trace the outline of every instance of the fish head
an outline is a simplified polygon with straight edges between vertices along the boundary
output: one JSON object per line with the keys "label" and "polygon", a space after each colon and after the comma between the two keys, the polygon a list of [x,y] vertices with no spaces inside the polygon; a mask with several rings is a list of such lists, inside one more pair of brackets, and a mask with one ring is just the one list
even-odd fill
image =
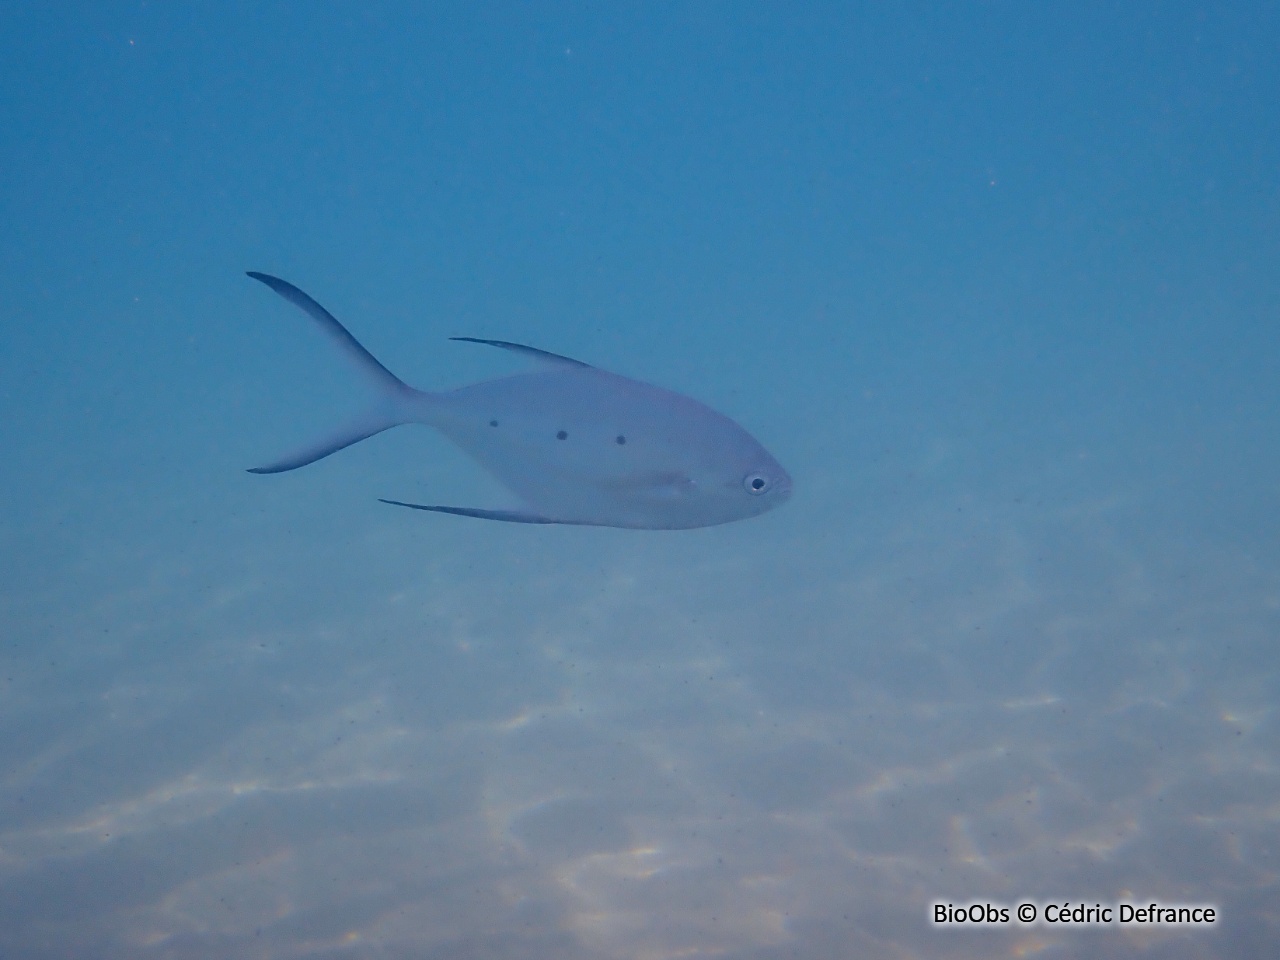
{"label": "fish head", "polygon": [[792,479],[781,464],[748,435],[742,432],[737,443],[716,447],[717,455],[704,457],[690,472],[686,489],[691,514],[701,518],[701,525],[712,525],[730,522],[762,514],[786,502],[792,493]]}
{"label": "fish head", "polygon": [[653,463],[653,467],[600,478],[592,487],[605,497],[603,509],[583,510],[580,504],[565,503],[558,513],[586,518],[610,517],[609,525],[656,529],[683,529],[720,525],[760,515],[785,502],[790,496],[793,482],[787,471],[748,434],[730,421],[722,420],[715,430],[700,432],[696,444],[688,434]]}
{"label": "fish head", "polygon": [[756,455],[737,464],[737,469],[732,471],[722,481],[721,485],[727,499],[742,517],[761,514],[787,501],[792,492],[792,479],[785,469],[770,455],[761,448]]}

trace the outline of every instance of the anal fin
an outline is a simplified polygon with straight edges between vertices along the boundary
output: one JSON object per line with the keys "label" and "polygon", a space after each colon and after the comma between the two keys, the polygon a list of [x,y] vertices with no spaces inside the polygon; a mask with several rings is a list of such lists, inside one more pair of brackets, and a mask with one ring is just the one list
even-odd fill
{"label": "anal fin", "polygon": [[516,523],[537,524],[593,525],[582,521],[559,520],[527,512],[511,510],[493,510],[435,505],[423,505],[379,498],[379,502],[414,509],[482,519]]}

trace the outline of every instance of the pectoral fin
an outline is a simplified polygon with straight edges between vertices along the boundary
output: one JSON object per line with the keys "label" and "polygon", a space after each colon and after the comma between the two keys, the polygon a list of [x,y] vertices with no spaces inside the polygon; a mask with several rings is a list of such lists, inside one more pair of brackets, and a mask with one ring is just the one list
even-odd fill
{"label": "pectoral fin", "polygon": [[629,474],[602,478],[596,483],[601,489],[630,494],[647,493],[661,499],[680,499],[696,491],[697,483],[685,473],[668,471],[655,471]]}

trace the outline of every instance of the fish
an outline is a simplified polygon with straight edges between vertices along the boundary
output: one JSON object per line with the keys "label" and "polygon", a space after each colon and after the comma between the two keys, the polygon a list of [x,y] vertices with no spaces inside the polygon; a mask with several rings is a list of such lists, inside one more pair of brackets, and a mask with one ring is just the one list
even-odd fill
{"label": "fish", "polygon": [[759,442],[733,420],[690,397],[537,348],[502,340],[452,336],[451,340],[496,347],[532,361],[533,370],[439,392],[419,390],[403,382],[369,352],[329,311],[292,283],[253,270],[247,273],[308,315],[373,389],[375,400],[366,410],[324,437],[250,473],[276,474],[297,469],[400,424],[422,424],[435,428],[514,494],[522,506],[504,509],[423,504],[380,498],[383,503],[416,510],[503,522],[675,530],[714,526],[757,516],[787,501],[792,491],[791,477]]}

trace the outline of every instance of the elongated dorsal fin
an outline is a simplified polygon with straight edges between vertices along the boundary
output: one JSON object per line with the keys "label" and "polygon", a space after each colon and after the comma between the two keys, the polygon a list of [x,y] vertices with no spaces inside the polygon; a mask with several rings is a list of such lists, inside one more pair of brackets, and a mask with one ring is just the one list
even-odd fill
{"label": "elongated dorsal fin", "polygon": [[450,340],[491,345],[556,365],[564,365],[581,368],[590,368],[591,365],[578,360],[529,346],[506,341],[468,337],[451,337]]}

